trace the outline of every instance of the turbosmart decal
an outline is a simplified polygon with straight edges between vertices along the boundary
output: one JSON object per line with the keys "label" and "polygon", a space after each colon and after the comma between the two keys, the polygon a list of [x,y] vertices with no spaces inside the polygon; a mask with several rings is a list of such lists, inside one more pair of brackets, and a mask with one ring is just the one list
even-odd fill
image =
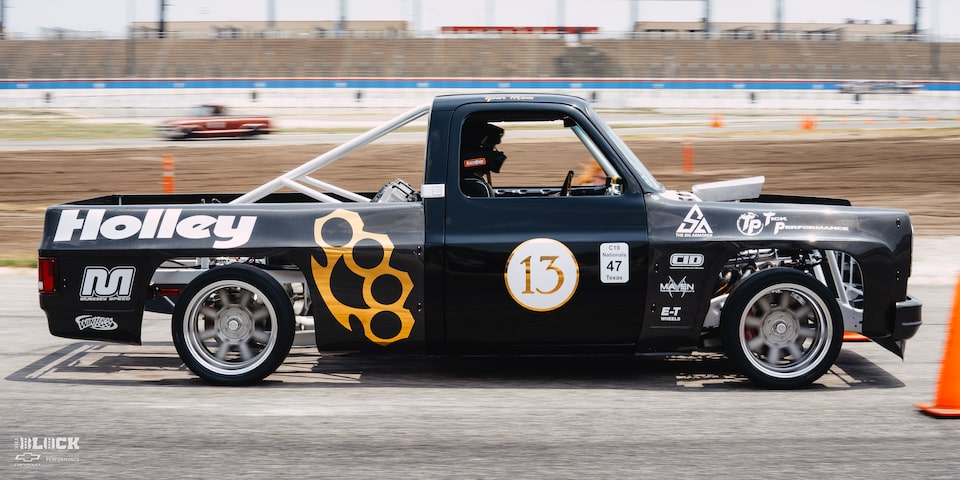
{"label": "turbosmart decal", "polygon": [[[322,299],[338,323],[349,331],[353,331],[350,319],[357,319],[362,326],[365,337],[377,345],[386,346],[409,337],[415,322],[412,312],[404,307],[414,285],[408,273],[389,266],[394,247],[387,235],[364,231],[364,222],[357,212],[338,209],[315,221],[314,238],[323,251],[324,259],[311,258],[313,277]],[[344,292],[335,290],[334,286],[339,280],[344,284],[355,284],[360,280],[359,298],[347,298]],[[396,334],[386,336],[386,330]]]}
{"label": "turbosmart decal", "polygon": [[546,238],[537,238],[523,242],[514,249],[508,259],[504,276],[506,287],[510,295],[519,305],[529,310],[541,312],[551,311],[561,307],[574,295],[579,282],[579,265],[570,250],[559,241]]}

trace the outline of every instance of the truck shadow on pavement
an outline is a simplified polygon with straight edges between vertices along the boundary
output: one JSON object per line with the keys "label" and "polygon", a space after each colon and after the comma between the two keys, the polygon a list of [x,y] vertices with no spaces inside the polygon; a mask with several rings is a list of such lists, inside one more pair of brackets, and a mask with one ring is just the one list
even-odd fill
{"label": "truck shadow on pavement", "polygon": [[[312,347],[294,347],[280,369],[254,388],[307,387],[501,388],[566,389],[570,388],[650,390],[688,389],[744,389],[754,388],[746,378],[738,374],[722,354],[710,353],[651,358],[612,356],[577,357],[435,357],[400,355],[320,354]],[[170,342],[146,342],[141,347],[93,342],[78,342],[66,346],[7,376],[7,381],[99,385],[147,385],[202,386],[207,385],[184,366]],[[809,389],[840,390],[854,388],[901,388],[904,383],[864,357],[849,350],[842,350],[836,364]]]}

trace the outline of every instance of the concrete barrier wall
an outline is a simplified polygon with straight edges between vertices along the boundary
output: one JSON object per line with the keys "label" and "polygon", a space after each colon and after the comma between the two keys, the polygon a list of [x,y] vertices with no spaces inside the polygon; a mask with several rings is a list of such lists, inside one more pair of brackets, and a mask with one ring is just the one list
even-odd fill
{"label": "concrete barrier wall", "polygon": [[820,113],[856,111],[876,115],[956,118],[960,111],[960,82],[927,83],[913,93],[895,94],[848,94],[837,91],[837,82],[809,81],[772,81],[614,80],[578,79],[548,80],[503,79],[475,80],[438,79],[322,79],[305,87],[307,80],[238,79],[234,80],[152,80],[148,81],[94,80],[64,82],[36,80],[0,81],[0,109],[49,109],[101,117],[167,117],[181,114],[190,106],[205,103],[221,103],[243,113],[312,116],[339,109],[403,110],[431,100],[434,96],[451,93],[532,92],[572,94],[591,100],[597,108],[647,109],[665,112],[775,113],[785,111],[800,113]]}

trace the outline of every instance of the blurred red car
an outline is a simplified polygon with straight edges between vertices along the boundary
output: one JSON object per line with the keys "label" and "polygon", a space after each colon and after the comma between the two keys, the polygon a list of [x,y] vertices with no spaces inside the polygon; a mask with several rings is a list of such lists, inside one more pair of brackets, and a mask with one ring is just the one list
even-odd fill
{"label": "blurred red car", "polygon": [[159,135],[169,139],[210,138],[231,137],[248,138],[273,132],[271,117],[258,115],[241,116],[229,114],[226,106],[213,104],[207,104],[193,107],[188,117],[166,120],[157,129]]}

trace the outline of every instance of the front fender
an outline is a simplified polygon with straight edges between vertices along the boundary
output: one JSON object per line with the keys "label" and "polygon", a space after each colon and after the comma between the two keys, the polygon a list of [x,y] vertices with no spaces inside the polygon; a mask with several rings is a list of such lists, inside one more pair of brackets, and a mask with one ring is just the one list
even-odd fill
{"label": "front fender", "polygon": [[[651,195],[647,202],[651,243],[651,266],[650,309],[645,328],[688,329],[685,335],[698,335],[709,307],[721,271],[728,260],[745,250],[766,248],[791,250],[820,251],[834,250],[847,253],[856,260],[862,271],[864,295],[862,333],[898,354],[902,354],[902,341],[911,337],[919,326],[919,303],[907,296],[907,283],[910,273],[912,246],[912,227],[908,214],[902,211],[854,207],[837,204],[737,202],[692,202]],[[679,315],[662,315],[665,307],[671,307]],[[697,295],[681,295],[681,289]],[[696,259],[696,265],[689,264],[691,256]]]}

